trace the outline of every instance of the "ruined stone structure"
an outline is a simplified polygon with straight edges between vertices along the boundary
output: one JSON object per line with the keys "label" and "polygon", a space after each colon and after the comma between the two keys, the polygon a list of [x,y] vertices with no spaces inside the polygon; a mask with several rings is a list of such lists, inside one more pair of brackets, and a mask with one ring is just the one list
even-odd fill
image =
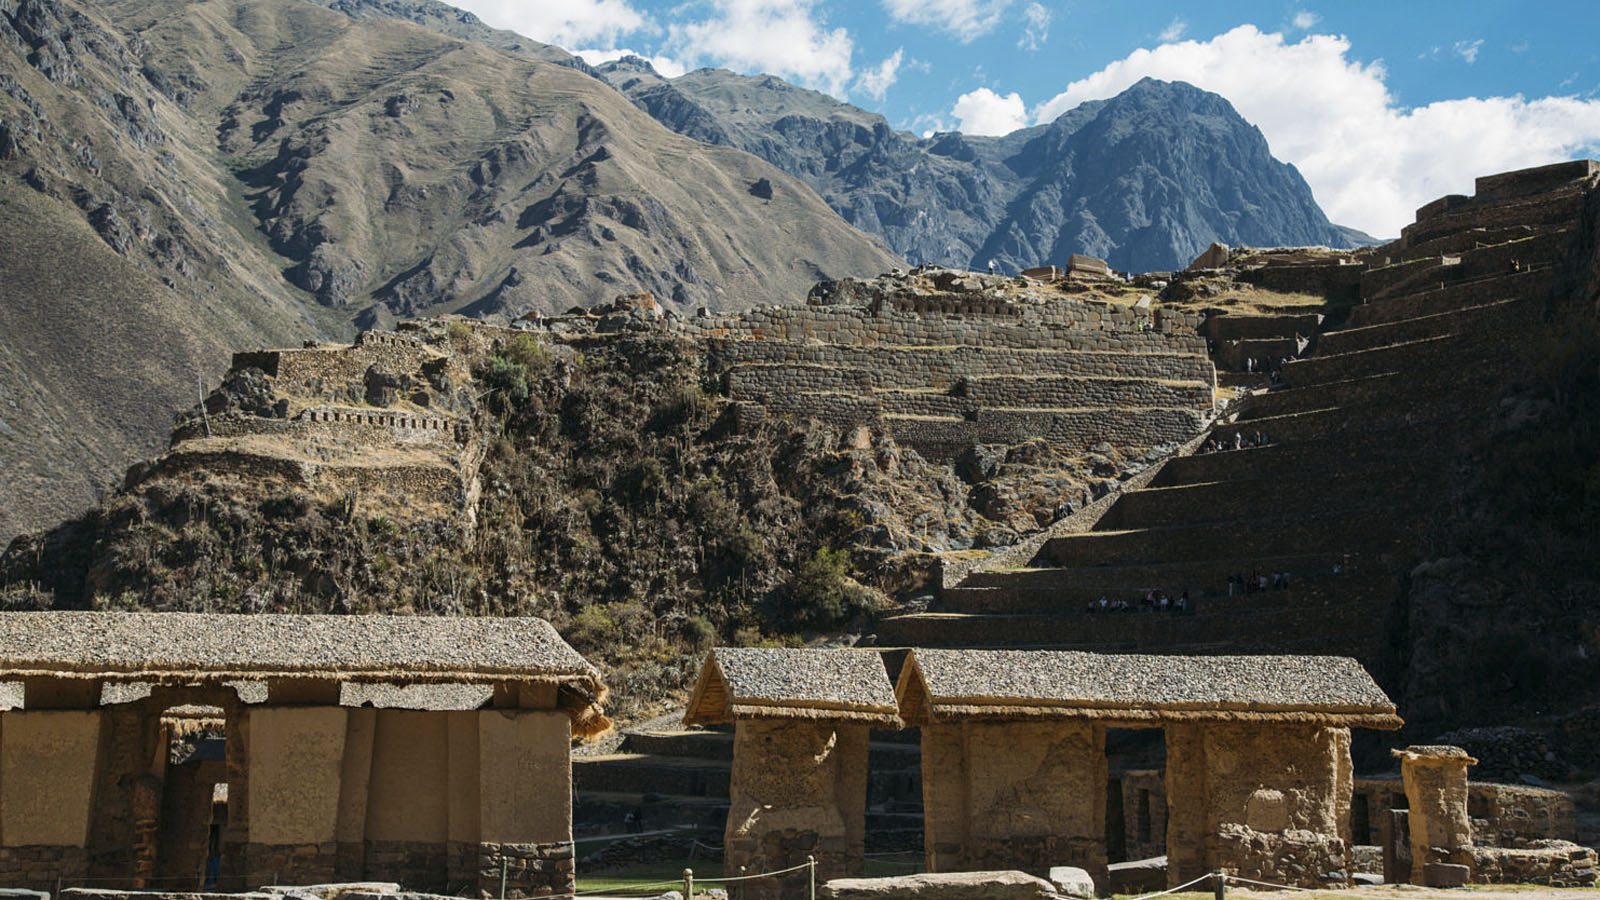
{"label": "ruined stone structure", "polygon": [[[731,874],[742,866],[752,873],[773,872],[800,865],[815,856],[819,879],[861,874],[864,854],[869,728],[900,726],[893,690],[879,655],[869,651],[844,651],[718,648],[710,653],[703,665],[683,721],[693,726],[734,722],[735,733],[724,861]],[[804,897],[808,883],[805,871],[786,878],[754,881],[741,886],[741,897]]]}
{"label": "ruined stone structure", "polygon": [[[597,673],[542,620],[145,613],[0,613],[0,682],[9,688],[0,718],[0,886],[54,890],[83,881],[194,891],[209,881],[228,891],[278,882],[392,880],[424,892],[500,891],[501,878],[516,896],[572,890],[569,738],[609,727],[598,705],[605,694]],[[199,728],[221,736],[221,759],[174,763],[179,740]]]}
{"label": "ruined stone structure", "polygon": [[1409,872],[1402,872],[1402,860],[1385,857],[1386,873],[1393,881],[1405,877],[1413,884],[1446,887],[1467,883],[1533,883],[1567,887],[1596,885],[1599,857],[1593,849],[1551,836],[1515,841],[1516,846],[1496,846],[1499,835],[1490,834],[1479,840],[1472,810],[1474,792],[1468,782],[1467,768],[1477,762],[1458,746],[1426,745],[1392,751],[1401,762],[1401,774],[1408,807],[1402,815],[1391,814],[1391,822],[1404,823],[1406,834],[1389,833],[1384,846],[1391,854],[1401,849],[1401,842],[1408,844]]}
{"label": "ruined stone structure", "polygon": [[[877,625],[880,644],[908,646],[1051,647],[1148,652],[1198,652],[1223,645],[1235,652],[1351,653],[1387,685],[1397,680],[1394,634],[1402,621],[1395,599],[1420,549],[1419,536],[1437,517],[1451,467],[1489,432],[1457,424],[1495,420],[1499,386],[1526,367],[1520,355],[1551,313],[1600,291],[1600,258],[1578,241],[1600,172],[1600,162],[1577,162],[1480,178],[1474,197],[1448,197],[1423,207],[1399,240],[1356,260],[1307,257],[1274,265],[1238,257],[1239,279],[1278,289],[1302,289],[1331,298],[1325,310],[1305,318],[1212,316],[1198,330],[1216,343],[1221,367],[1240,370],[1245,357],[1281,358],[1305,341],[1304,351],[1282,365],[1278,389],[1254,393],[1208,431],[1218,441],[1266,436],[1265,446],[1172,458],[1146,483],[1041,545],[1030,561],[1001,558],[962,572],[931,611],[888,618]],[[1131,599],[1153,589],[1191,594],[1190,615],[1089,616],[1084,607],[1102,596]],[[1290,591],[1230,593],[1230,575],[1289,573]]]}
{"label": "ruined stone structure", "polygon": [[976,443],[1011,444],[1038,437],[1077,449],[1105,441],[1121,448],[1144,448],[1186,440],[1204,426],[1215,406],[1215,375],[1197,317],[1164,308],[1145,313],[1111,303],[1062,295],[1008,297],[993,290],[1013,280],[939,271],[934,292],[875,288],[864,295],[850,282],[823,292],[807,307],[773,307],[686,321],[688,332],[707,339],[710,366],[732,399],[774,415],[809,416],[844,427],[867,424],[932,459],[949,461]]}
{"label": "ruined stone structure", "polygon": [[384,506],[394,515],[440,503],[470,519],[475,507],[483,448],[471,415],[476,401],[464,387],[471,379],[463,361],[446,349],[423,341],[420,334],[376,332],[361,333],[353,345],[321,344],[298,348],[235,353],[227,383],[173,429],[172,448],[157,465],[164,474],[201,468],[212,474],[279,478],[331,494],[369,495],[397,500]]}

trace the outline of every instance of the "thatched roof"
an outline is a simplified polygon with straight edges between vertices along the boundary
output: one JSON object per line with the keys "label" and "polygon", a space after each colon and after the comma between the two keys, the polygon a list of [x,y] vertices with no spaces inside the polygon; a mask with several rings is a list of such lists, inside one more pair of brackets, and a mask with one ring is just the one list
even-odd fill
{"label": "thatched roof", "polygon": [[488,705],[492,699],[493,687],[488,685],[456,684],[392,684],[346,683],[341,686],[340,705],[355,707],[368,706],[381,709],[440,710],[474,710]]}
{"label": "thatched roof", "polygon": [[1114,725],[1157,725],[1177,721],[1296,722],[1389,729],[1402,725],[1393,704],[1357,661],[1342,657],[1290,656],[1208,656],[1120,655],[1056,651],[940,650],[916,649],[903,669],[895,692],[906,723],[920,724],[964,718],[1095,718]]}
{"label": "thatched roof", "polygon": [[500,682],[558,683],[561,705],[573,715],[576,732],[588,735],[609,726],[599,707],[606,692],[598,671],[564,641],[548,622],[534,617],[505,618],[95,612],[0,612],[0,679],[36,676],[163,684],[262,680],[272,678],[325,678],[342,682],[489,684]]}
{"label": "thatched roof", "polygon": [[899,728],[894,692],[879,654],[871,651],[745,648],[717,648],[706,656],[683,720],[688,725],[718,724],[740,719],[783,718],[860,723]]}

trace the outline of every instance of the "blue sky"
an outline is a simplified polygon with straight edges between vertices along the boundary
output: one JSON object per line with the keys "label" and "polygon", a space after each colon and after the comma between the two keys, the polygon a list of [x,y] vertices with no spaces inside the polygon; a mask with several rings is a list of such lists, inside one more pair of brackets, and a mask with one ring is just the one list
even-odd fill
{"label": "blue sky", "polygon": [[1600,152],[1600,3],[1233,2],[1200,4],[1157,2],[1089,3],[1024,0],[454,0],[490,23],[576,52],[595,63],[629,51],[651,59],[665,75],[705,66],[774,74],[883,114],[896,127],[921,133],[937,130],[997,133],[1051,119],[1081,101],[1111,96],[1145,75],[1189,82],[1224,95],[1265,134],[1276,156],[1299,167],[1332,220],[1385,236],[1395,236],[1417,206],[1445,193],[1470,192],[1472,176]]}

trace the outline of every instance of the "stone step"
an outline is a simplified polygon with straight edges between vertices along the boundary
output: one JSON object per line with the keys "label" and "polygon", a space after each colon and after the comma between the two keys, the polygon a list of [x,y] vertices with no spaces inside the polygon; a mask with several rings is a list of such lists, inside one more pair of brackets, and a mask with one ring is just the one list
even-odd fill
{"label": "stone step", "polygon": [[1333,439],[1271,444],[1237,451],[1201,453],[1169,460],[1149,486],[1165,487],[1212,482],[1239,481],[1261,478],[1292,478],[1319,475],[1323,476],[1363,470],[1370,465],[1417,465],[1416,448],[1396,442],[1390,433],[1358,431],[1337,436]]}
{"label": "stone step", "polygon": [[[1252,570],[1223,574],[1220,579],[1202,585],[1174,584],[1099,586],[1073,584],[1072,577],[1080,569],[1058,569],[1062,583],[1056,587],[1031,587],[1020,585],[946,589],[940,597],[940,612],[999,614],[1045,613],[1064,616],[1128,616],[1177,615],[1176,610],[1146,607],[1143,601],[1149,591],[1161,590],[1174,599],[1187,589],[1189,595],[1188,611],[1206,615],[1230,609],[1247,608],[1254,598],[1287,598],[1308,606],[1348,596],[1350,591],[1372,587],[1365,583],[1376,577],[1393,586],[1393,576],[1333,576],[1327,570],[1296,577],[1292,568],[1286,568],[1291,576],[1289,588],[1229,596],[1227,578],[1234,574],[1249,574]],[[1130,610],[1098,612],[1101,597],[1110,602],[1122,600],[1133,606]],[[1264,569],[1270,579],[1273,570]]]}
{"label": "stone step", "polygon": [[1293,389],[1327,382],[1345,381],[1367,376],[1395,372],[1425,373],[1438,370],[1465,371],[1470,366],[1515,355],[1521,348],[1516,340],[1508,340],[1505,332],[1467,331],[1367,349],[1289,361],[1283,368],[1282,382]]}
{"label": "stone step", "polygon": [[597,791],[670,794],[693,797],[728,797],[730,764],[726,761],[632,753],[620,753],[589,757],[579,757],[572,760],[573,784],[577,791]]}
{"label": "stone step", "polygon": [[1361,296],[1370,301],[1416,292],[1422,289],[1460,283],[1518,272],[1530,268],[1547,268],[1564,258],[1572,242],[1572,231],[1561,228],[1552,228],[1534,233],[1519,240],[1467,249],[1452,254],[1416,259],[1398,264],[1370,269],[1363,275]]}
{"label": "stone step", "polygon": [[1280,514],[1314,504],[1320,511],[1370,503],[1375,483],[1388,485],[1383,492],[1384,503],[1412,502],[1419,491],[1435,489],[1438,479],[1429,473],[1417,473],[1414,466],[1395,461],[1388,468],[1370,467],[1358,472],[1329,476],[1307,471],[1290,478],[1261,478],[1142,489],[1123,494],[1097,523],[1095,530],[1122,530],[1183,525],[1197,522],[1246,521],[1253,517]]}
{"label": "stone step", "polygon": [[1582,183],[1570,186],[1534,195],[1497,200],[1469,200],[1450,211],[1435,213],[1402,228],[1402,241],[1408,246],[1475,228],[1500,228],[1519,225],[1534,227],[1564,225],[1581,217],[1588,187]]}
{"label": "stone step", "polygon": [[1392,253],[1396,260],[1409,260],[1457,254],[1482,247],[1492,246],[1533,237],[1543,230],[1523,224],[1499,228],[1474,228],[1441,236],[1418,244],[1399,248],[1391,246],[1379,252]]}
{"label": "stone step", "polygon": [[1352,307],[1346,323],[1347,328],[1398,321],[1519,297],[1543,297],[1556,283],[1558,272],[1552,267],[1488,277],[1469,282],[1362,303]]}
{"label": "stone step", "polygon": [[1317,339],[1317,356],[1352,352],[1413,341],[1439,335],[1473,330],[1494,329],[1535,322],[1542,313],[1543,303],[1540,298],[1523,296],[1406,319],[1348,328],[1323,334]]}
{"label": "stone step", "polygon": [[[1225,591],[1228,576],[1256,571],[1288,571],[1297,577],[1313,578],[1332,573],[1334,564],[1344,562],[1342,553],[1319,552],[1269,556],[1211,558],[1196,560],[1078,568],[1049,567],[975,572],[962,581],[962,588],[1008,587],[1023,590],[1051,590],[1074,586],[1098,591],[1163,589],[1174,595],[1184,589]],[[1368,564],[1353,556],[1348,566],[1365,569]]]}
{"label": "stone step", "polygon": [[1263,557],[1310,553],[1381,553],[1396,550],[1406,542],[1415,526],[1402,517],[1382,515],[1380,505],[1323,512],[1312,508],[1294,515],[1262,516],[1247,520],[1222,523],[1213,522],[1113,532],[1092,532],[1053,538],[1046,542],[1040,557],[1063,567],[1084,567],[1210,559],[1242,556]]}
{"label": "stone step", "polygon": [[1474,410],[1474,404],[1486,403],[1486,398],[1469,395],[1445,394],[1430,398],[1423,393],[1407,393],[1366,403],[1247,418],[1234,422],[1214,425],[1210,434],[1226,443],[1238,435],[1248,439],[1259,433],[1270,443],[1334,440],[1352,431],[1370,430],[1388,435],[1391,440],[1411,445],[1421,444],[1414,432],[1419,429],[1454,420]]}
{"label": "stone step", "polygon": [[1393,614],[1396,580],[1384,585],[1353,585],[1340,596],[1314,601],[1294,596],[1294,590],[1240,597],[1226,607],[1217,604],[1210,613],[1089,615],[920,613],[882,619],[875,625],[878,646],[1067,649],[1130,653],[1292,653],[1354,656],[1382,680],[1391,668],[1387,643],[1387,622]]}

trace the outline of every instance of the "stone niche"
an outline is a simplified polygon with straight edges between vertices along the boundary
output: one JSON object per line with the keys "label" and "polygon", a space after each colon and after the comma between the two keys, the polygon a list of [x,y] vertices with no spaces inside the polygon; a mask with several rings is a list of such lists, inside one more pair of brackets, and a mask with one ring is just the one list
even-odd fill
{"label": "stone niche", "polygon": [[[805,864],[812,855],[817,859],[817,880],[860,874],[864,857],[866,788],[869,726],[788,719],[750,719],[736,722],[729,813],[725,832],[726,862],[731,875],[741,867],[753,873],[775,871]],[[757,880],[741,888],[741,897],[803,896],[808,875],[803,870],[783,878]]]}
{"label": "stone niche", "polygon": [[1105,840],[1107,767],[1104,726],[1088,720],[1049,719],[1033,721],[966,721],[924,726],[922,733],[926,863],[930,872],[1020,869],[1043,877],[1052,866],[1069,865],[1085,869],[1099,883],[1105,883],[1107,862]]}
{"label": "stone niche", "polygon": [[1167,725],[1167,764],[1169,885],[1174,886],[1218,869],[1247,878],[1304,887],[1348,884],[1350,809],[1352,775],[1349,728],[1277,722],[1259,724],[1233,723],[1176,723]]}

